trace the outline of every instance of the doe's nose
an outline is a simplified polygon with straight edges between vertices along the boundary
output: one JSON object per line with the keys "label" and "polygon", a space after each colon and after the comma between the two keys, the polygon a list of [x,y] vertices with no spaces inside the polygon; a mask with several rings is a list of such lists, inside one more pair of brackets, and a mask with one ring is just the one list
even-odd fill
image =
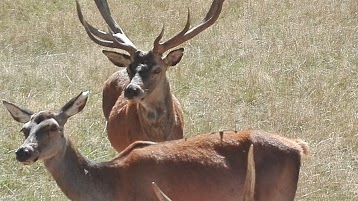
{"label": "doe's nose", "polygon": [[21,147],[15,151],[16,157],[16,159],[20,162],[24,162],[30,158],[32,154],[32,152],[33,152],[31,148],[27,147]]}

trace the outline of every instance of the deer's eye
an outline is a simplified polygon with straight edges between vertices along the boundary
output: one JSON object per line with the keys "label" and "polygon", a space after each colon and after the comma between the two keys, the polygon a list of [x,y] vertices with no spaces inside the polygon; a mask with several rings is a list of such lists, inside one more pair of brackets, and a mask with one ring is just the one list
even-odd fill
{"label": "deer's eye", "polygon": [[24,135],[26,139],[29,135],[30,131],[31,130],[25,127],[24,127],[19,131],[22,132]]}
{"label": "deer's eye", "polygon": [[49,126],[49,130],[50,132],[54,132],[58,130],[58,129],[57,125],[53,124]]}
{"label": "deer's eye", "polygon": [[160,68],[156,68],[153,72],[154,74],[158,74],[161,73],[161,69]]}
{"label": "deer's eye", "polygon": [[128,68],[127,66],[126,70],[128,75],[131,76],[131,72],[132,73],[129,66]]}

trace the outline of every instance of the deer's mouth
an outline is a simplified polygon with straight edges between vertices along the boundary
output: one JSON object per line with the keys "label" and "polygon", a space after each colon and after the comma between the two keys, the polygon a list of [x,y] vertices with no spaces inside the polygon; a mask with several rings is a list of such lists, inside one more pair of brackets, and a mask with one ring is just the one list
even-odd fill
{"label": "deer's mouth", "polygon": [[130,103],[142,103],[145,99],[145,97],[141,98],[136,98],[128,99],[126,100]]}
{"label": "deer's mouth", "polygon": [[38,149],[34,148],[37,146],[23,146],[25,147],[21,147],[15,152],[16,154],[16,159],[20,162],[25,165],[30,165],[34,163],[39,159],[40,155]]}
{"label": "deer's mouth", "polygon": [[147,94],[147,91],[149,90],[144,89],[140,86],[135,84],[129,84],[126,88],[124,92],[124,96],[127,100],[135,102],[139,102],[143,100]]}
{"label": "deer's mouth", "polygon": [[29,160],[21,162],[23,165],[31,165],[36,162],[39,158],[40,157],[37,157],[32,160]]}
{"label": "deer's mouth", "polygon": [[126,99],[130,102],[135,103],[139,103],[143,101],[147,95],[147,90],[145,90],[141,89],[135,96],[125,96]]}

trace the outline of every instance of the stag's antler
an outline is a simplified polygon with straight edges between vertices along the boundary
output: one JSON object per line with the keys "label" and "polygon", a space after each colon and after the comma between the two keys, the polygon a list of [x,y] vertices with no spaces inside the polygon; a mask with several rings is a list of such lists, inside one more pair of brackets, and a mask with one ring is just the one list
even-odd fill
{"label": "stag's antler", "polygon": [[[126,36],[121,28],[112,17],[107,1],[108,0],[94,0],[102,16],[108,25],[109,27],[109,33],[95,28],[84,20],[78,0],[76,0],[77,10],[78,16],[88,35],[94,42],[102,46],[114,48],[118,48],[126,51],[132,56],[137,49],[127,36]],[[152,51],[161,55],[166,51],[183,43],[189,40],[215,23],[221,13],[222,7],[224,0],[213,0],[212,4],[208,12],[203,20],[199,24],[194,27],[190,29],[190,12],[188,8],[188,15],[186,24],[183,30],[176,35],[170,39],[164,42],[160,42],[164,33],[164,26],[161,32],[155,40],[154,42],[154,46]]]}
{"label": "stag's antler", "polygon": [[254,201],[255,197],[254,198],[255,193],[256,175],[256,170],[254,158],[254,148],[252,143],[249,149],[248,154],[247,170],[244,188],[244,193],[243,200],[246,201]]}
{"label": "stag's antler", "polygon": [[164,27],[163,27],[161,32],[157,38],[155,39],[154,44],[153,52],[155,52],[161,54],[168,50],[181,44],[189,40],[212,25],[218,18],[221,12],[224,0],[213,0],[212,4],[207,14],[203,20],[197,25],[189,30],[190,26],[190,11],[188,8],[188,15],[186,24],[183,30],[176,35],[170,39],[164,42],[160,42],[164,33]]}
{"label": "stag's antler", "polygon": [[155,182],[152,182],[152,187],[159,201],[172,201],[167,195],[163,193],[161,189],[157,186]]}
{"label": "stag's antler", "polygon": [[80,21],[85,28],[86,31],[91,40],[98,44],[102,46],[121,49],[127,51],[131,56],[138,50],[127,36],[126,36],[121,28],[112,17],[108,5],[107,0],[94,0],[102,16],[108,25],[109,27],[109,33],[95,28],[86,21],[84,20],[78,0],[76,0],[77,9],[77,13]]}

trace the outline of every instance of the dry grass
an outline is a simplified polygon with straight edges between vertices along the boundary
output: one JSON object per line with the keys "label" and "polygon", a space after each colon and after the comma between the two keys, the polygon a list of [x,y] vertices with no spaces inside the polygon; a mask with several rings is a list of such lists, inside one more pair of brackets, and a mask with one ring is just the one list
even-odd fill
{"label": "dry grass", "polygon": [[[299,1],[227,0],[222,15],[217,24],[199,36],[183,45],[186,49],[184,60],[169,72],[173,90],[183,106],[185,113],[185,136],[223,129],[260,129],[281,134],[290,137],[302,138],[310,144],[311,154],[302,167],[297,200],[358,200],[358,31],[358,0],[303,0]],[[21,1],[1,0],[0,5],[0,87],[0,98],[25,106],[35,111],[46,109],[57,109],[79,92],[85,90],[91,90],[90,99],[85,110],[68,122],[66,131],[76,143],[84,155],[97,161],[110,159],[115,153],[109,145],[104,129],[104,120],[101,109],[101,92],[102,84],[108,76],[117,70],[100,52],[101,48],[92,43],[86,35],[76,16],[74,0],[53,1],[35,0]],[[0,200],[67,200],[40,162],[32,166],[23,166],[15,161],[13,150],[21,144],[23,138],[19,132],[20,125],[14,122],[5,110],[1,108],[0,137]],[[114,16],[139,48],[149,50],[164,21],[168,30],[167,37],[179,30],[185,20],[186,4],[192,9],[194,23],[204,14],[210,1],[197,0],[167,1],[131,1],[109,0]],[[94,25],[105,28],[92,1],[81,0],[85,16]]]}

